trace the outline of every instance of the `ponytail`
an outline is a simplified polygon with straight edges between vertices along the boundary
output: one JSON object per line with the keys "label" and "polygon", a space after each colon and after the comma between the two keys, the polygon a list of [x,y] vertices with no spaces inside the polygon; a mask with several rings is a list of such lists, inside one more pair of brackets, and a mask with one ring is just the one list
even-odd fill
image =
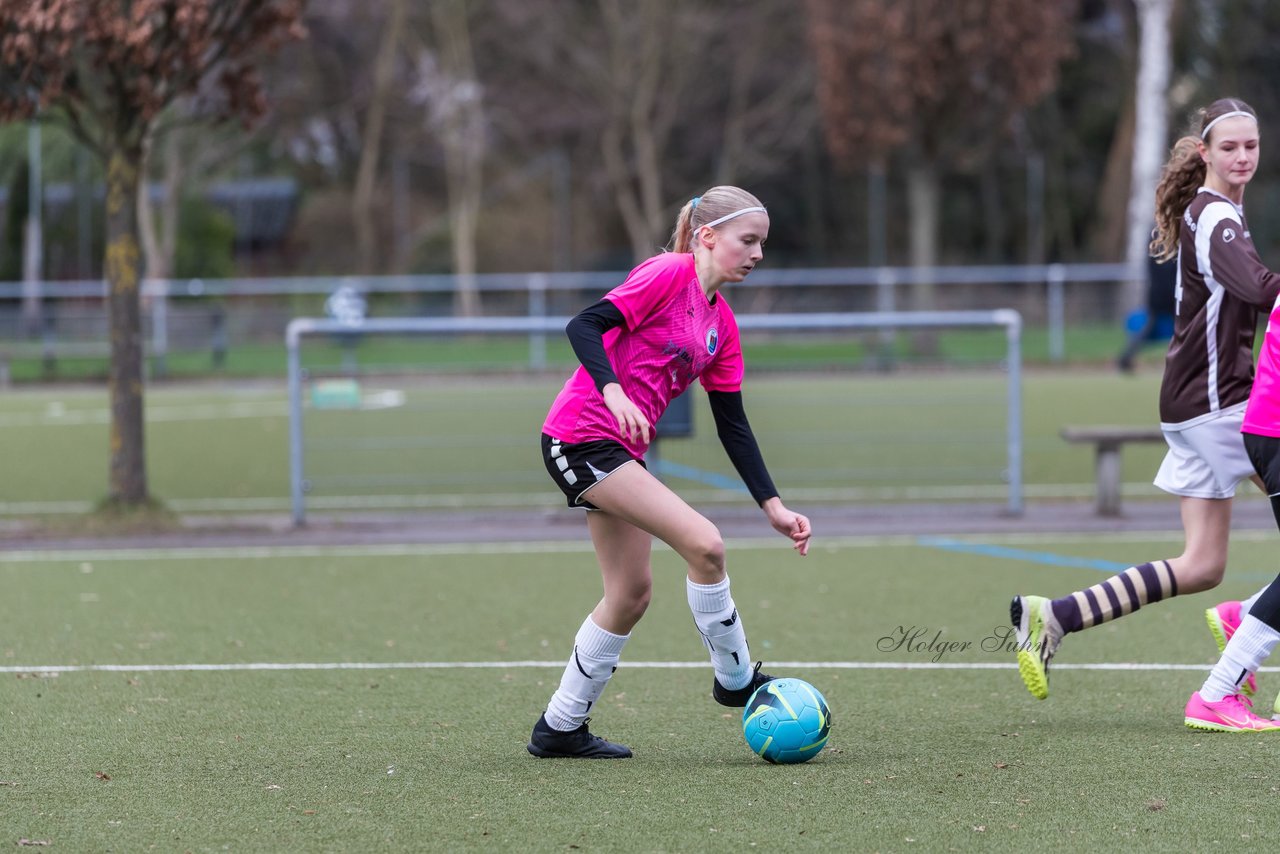
{"label": "ponytail", "polygon": [[1166,261],[1177,254],[1181,230],[1182,215],[1197,194],[1199,188],[1204,184],[1207,168],[1199,153],[1199,136],[1184,136],[1175,143],[1156,190],[1155,233],[1149,245],[1149,252],[1158,261]]}
{"label": "ponytail", "polygon": [[695,197],[683,205],[677,217],[676,224],[671,239],[671,251],[678,253],[687,253],[692,251],[693,228],[692,223],[693,213],[700,200],[699,196]]}

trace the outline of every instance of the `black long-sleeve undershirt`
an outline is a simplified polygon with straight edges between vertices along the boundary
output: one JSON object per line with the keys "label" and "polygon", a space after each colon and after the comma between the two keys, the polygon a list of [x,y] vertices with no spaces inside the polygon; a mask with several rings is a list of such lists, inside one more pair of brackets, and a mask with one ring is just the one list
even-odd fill
{"label": "black long-sleeve undershirt", "polygon": [[620,383],[604,349],[603,336],[608,330],[624,325],[625,319],[620,309],[609,300],[601,300],[582,311],[568,322],[565,331],[575,354],[595,383],[597,390],[601,392],[608,383]]}
{"label": "black long-sleeve undershirt", "polygon": [[[708,396],[719,439],[729,458],[755,500],[759,503],[778,495],[764,463],[762,455],[745,413],[741,392],[710,391]],[[620,309],[609,300],[602,300],[580,312],[566,325],[566,333],[575,354],[600,392],[609,383],[620,383],[603,345],[603,336],[608,330],[624,325],[625,319]]]}
{"label": "black long-sleeve undershirt", "polygon": [[778,496],[778,492],[768,472],[758,445],[746,416],[741,391],[708,391],[708,398],[717,429],[717,434],[729,458],[756,502],[760,504],[770,498]]}

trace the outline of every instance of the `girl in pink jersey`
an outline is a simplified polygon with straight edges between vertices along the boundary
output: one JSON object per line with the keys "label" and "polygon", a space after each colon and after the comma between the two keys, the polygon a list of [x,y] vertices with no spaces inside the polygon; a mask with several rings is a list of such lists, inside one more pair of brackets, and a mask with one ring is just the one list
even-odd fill
{"label": "girl in pink jersey", "polygon": [[730,592],[722,538],[716,527],[647,471],[642,457],[668,404],[696,379],[706,389],[722,445],[773,528],[791,539],[801,556],[808,553],[810,520],[783,505],[767,471],[742,406],[743,363],[736,320],[720,290],[723,284],[742,281],[761,259],[769,225],[768,213],[755,197],[736,187],[711,188],[682,207],[672,239],[672,250],[638,265],[622,284],[574,318],[565,329],[581,363],[553,403],[542,430],[545,466],[572,506],[586,508],[588,526],[603,577],[604,597],[581,625],[560,684],[534,728],[527,750],[537,757],[626,758],[632,751],[588,732],[587,716],[616,668],[623,646],[651,600],[651,539],[659,538],[688,562],[687,597],[695,622],[709,650],[714,671],[712,698],[724,705],[742,707],[756,688],[771,678],[752,667],[745,633]]}
{"label": "girl in pink jersey", "polygon": [[[1224,647],[1220,658],[1201,687],[1187,702],[1184,721],[1189,728],[1216,731],[1259,731],[1280,729],[1280,721],[1266,719],[1254,714],[1242,693],[1242,685],[1260,666],[1280,640],[1280,576],[1252,599]],[[1244,446],[1270,500],[1274,515],[1280,526],[1280,302],[1280,298],[1272,307],[1259,359],[1257,374],[1245,411],[1242,428]]]}
{"label": "girl in pink jersey", "polygon": [[[1212,589],[1219,584],[1225,571],[1232,503],[1237,484],[1255,474],[1239,432],[1253,377],[1253,346],[1259,310],[1270,306],[1280,292],[1280,277],[1264,267],[1252,243],[1243,210],[1243,193],[1258,164],[1259,140],[1257,118],[1247,103],[1221,98],[1202,111],[1194,133],[1176,142],[1156,192],[1157,230],[1150,249],[1159,260],[1178,257],[1174,332],[1167,354],[1160,394],[1160,422],[1169,447],[1154,484],[1179,497],[1186,544],[1180,556],[1136,565],[1096,585],[1057,599],[1035,596],[1014,596],[1009,615],[1017,634],[1019,671],[1029,691],[1040,700],[1048,696],[1048,667],[1064,635],[1107,622],[1165,598]],[[1224,603],[1206,612],[1210,628],[1222,648],[1248,611],[1251,601]]]}

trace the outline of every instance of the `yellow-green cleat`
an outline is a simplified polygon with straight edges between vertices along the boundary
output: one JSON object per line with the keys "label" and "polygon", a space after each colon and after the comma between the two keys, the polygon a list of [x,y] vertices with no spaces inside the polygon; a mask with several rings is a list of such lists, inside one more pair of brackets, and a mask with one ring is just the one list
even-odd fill
{"label": "yellow-green cleat", "polygon": [[1010,606],[1010,620],[1016,634],[1019,673],[1030,693],[1038,699],[1046,699],[1049,692],[1049,663],[1060,645],[1063,633],[1058,622],[1052,613],[1049,599],[1038,596],[1014,596]]}
{"label": "yellow-green cleat", "polygon": [[[1206,621],[1220,654],[1224,651],[1227,644],[1241,624],[1241,603],[1237,601],[1227,601],[1205,611]],[[1250,673],[1241,685],[1242,693],[1247,697],[1253,697],[1257,691],[1257,682],[1255,674]],[[1280,711],[1280,697],[1278,695],[1276,711]]]}

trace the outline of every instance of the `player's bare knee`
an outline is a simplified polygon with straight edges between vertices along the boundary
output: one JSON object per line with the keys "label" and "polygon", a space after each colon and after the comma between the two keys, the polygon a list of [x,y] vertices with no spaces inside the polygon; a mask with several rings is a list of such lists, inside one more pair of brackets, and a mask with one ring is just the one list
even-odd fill
{"label": "player's bare knee", "polygon": [[685,546],[684,555],[689,565],[689,574],[695,583],[706,584],[718,583],[725,577],[725,549],[722,537],[714,526],[710,526],[708,531]]}
{"label": "player's bare knee", "polygon": [[1203,559],[1184,566],[1177,576],[1179,588],[1179,593],[1185,594],[1206,591],[1219,585],[1225,576],[1226,561],[1217,559]]}
{"label": "player's bare knee", "polygon": [[651,587],[646,587],[643,591],[639,591],[629,603],[632,615],[635,621],[638,621],[646,612],[651,600]]}

